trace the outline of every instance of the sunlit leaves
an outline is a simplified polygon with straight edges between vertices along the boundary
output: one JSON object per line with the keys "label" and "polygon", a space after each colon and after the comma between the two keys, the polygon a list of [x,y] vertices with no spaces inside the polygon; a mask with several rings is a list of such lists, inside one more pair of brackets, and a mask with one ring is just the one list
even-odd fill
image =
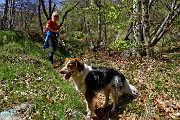
{"label": "sunlit leaves", "polygon": [[128,49],[133,47],[134,45],[131,41],[119,40],[114,40],[116,41],[112,41],[109,46],[112,50],[122,51],[123,50]]}

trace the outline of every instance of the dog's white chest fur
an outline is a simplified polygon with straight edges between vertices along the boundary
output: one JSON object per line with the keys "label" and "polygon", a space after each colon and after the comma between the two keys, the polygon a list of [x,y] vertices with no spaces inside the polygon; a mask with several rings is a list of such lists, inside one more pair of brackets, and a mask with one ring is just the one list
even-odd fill
{"label": "dog's white chest fur", "polygon": [[82,93],[85,94],[86,86],[84,85],[87,85],[83,82],[85,82],[85,78],[89,72],[90,71],[92,70],[92,67],[87,65],[88,64],[84,64],[84,70],[79,73],[75,76],[72,77],[72,79],[74,83],[76,86],[76,90],[78,90]]}
{"label": "dog's white chest fur", "polygon": [[72,79],[75,85],[76,89],[77,90],[78,90],[82,93],[84,94],[85,92],[85,82],[84,84],[85,81],[84,80],[82,71],[79,73],[78,74],[76,77],[72,77]]}

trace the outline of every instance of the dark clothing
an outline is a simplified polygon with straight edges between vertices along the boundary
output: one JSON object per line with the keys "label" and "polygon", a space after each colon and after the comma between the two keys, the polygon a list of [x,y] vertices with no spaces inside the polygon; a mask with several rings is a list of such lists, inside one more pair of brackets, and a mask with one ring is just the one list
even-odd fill
{"label": "dark clothing", "polygon": [[53,64],[54,60],[53,62],[53,57],[54,53],[56,50],[58,46],[58,42],[57,37],[49,37],[49,42],[48,40],[49,46],[49,51],[48,58],[51,62]]}

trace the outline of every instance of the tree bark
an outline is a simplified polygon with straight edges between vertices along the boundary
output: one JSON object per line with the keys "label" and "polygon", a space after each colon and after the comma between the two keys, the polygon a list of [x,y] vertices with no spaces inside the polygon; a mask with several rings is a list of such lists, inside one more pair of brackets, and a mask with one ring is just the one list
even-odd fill
{"label": "tree bark", "polygon": [[[92,43],[93,38],[91,32],[89,24],[87,17],[87,13],[88,12],[84,11],[84,28],[86,32],[87,35],[90,36],[90,40],[89,37],[86,37],[86,41],[87,41],[89,47],[93,46],[93,41]],[[90,1],[88,0],[84,0],[85,4],[84,2],[84,7],[87,8],[89,7]]]}
{"label": "tree bark", "polygon": [[39,0],[37,1],[36,2],[32,11],[34,12],[30,13],[29,22],[32,23],[33,18],[36,13],[37,9],[39,5]]}
{"label": "tree bark", "polygon": [[94,0],[94,2],[98,8],[98,13],[99,11],[98,16],[98,35],[97,42],[96,43],[99,48],[100,45],[101,40],[102,42],[102,10],[101,12],[102,6],[102,1],[100,0]]}
{"label": "tree bark", "polygon": [[80,2],[79,0],[75,5],[76,6],[74,6],[66,11],[63,16],[59,26],[59,30],[60,28],[63,24],[66,17],[68,13],[74,9]]}
{"label": "tree bark", "polygon": [[39,0],[38,8],[38,12],[39,24],[41,32],[42,36],[43,34],[43,29],[41,17],[41,0]]}
{"label": "tree bark", "polygon": [[52,11],[52,2],[53,1],[49,0],[49,19],[51,19]]}
{"label": "tree bark", "polygon": [[180,11],[180,6],[179,4],[177,5],[176,6],[177,0],[173,0],[172,4],[171,5],[171,9],[162,22],[159,28],[155,34],[156,35],[152,38],[151,43],[149,46],[151,47],[155,46],[164,35],[168,30],[168,28],[177,16],[179,15]]}
{"label": "tree bark", "polygon": [[98,17],[98,33],[97,46],[100,46],[101,39],[102,39],[101,35],[102,33],[101,20],[102,20],[101,17],[103,15],[99,14]]}
{"label": "tree bark", "polygon": [[133,12],[134,16],[133,27],[134,43],[135,47],[134,47],[132,52],[133,56],[141,56],[139,51],[142,51],[140,50],[139,49],[140,45],[143,40],[142,39],[142,35],[141,22],[140,13],[139,15],[140,11],[140,7],[139,0],[133,0]]}
{"label": "tree bark", "polygon": [[1,25],[2,29],[6,29],[7,27],[6,23],[7,25],[7,20],[8,6],[8,0],[5,0],[4,9],[3,17],[2,18]]}
{"label": "tree bark", "polygon": [[106,20],[106,16],[104,14],[104,22],[105,20],[104,25],[104,42],[105,44],[104,48],[105,46],[104,50],[108,47],[106,46],[110,43],[108,43],[107,32]]}
{"label": "tree bark", "polygon": [[133,22],[131,22],[129,27],[127,31],[126,32],[126,37],[125,35],[124,40],[129,40],[129,35],[133,32],[132,27],[133,29]]}
{"label": "tree bark", "polygon": [[[178,15],[179,15],[180,11],[180,5],[178,2],[178,0],[173,0],[169,8],[168,6],[169,12],[163,20],[161,24],[156,27],[157,30],[153,31],[153,34],[150,34],[150,17],[149,19],[150,11],[151,7],[154,2],[154,0],[140,0],[142,1],[137,0],[133,0],[133,11],[134,17],[133,26],[133,30],[134,38],[135,48],[132,53],[134,56],[140,55],[140,57],[142,52],[142,55],[147,55],[148,57],[152,57],[154,52],[154,47],[160,40],[165,34],[169,29],[169,27]],[[141,12],[139,9],[139,3],[137,2],[140,2]],[[139,44],[143,44],[143,48],[140,47]],[[142,51],[146,50],[145,53],[147,54],[143,54],[144,52]],[[139,50],[137,49],[136,48],[136,47],[140,49]],[[141,35],[143,35],[142,37],[141,39]],[[136,55],[134,55],[135,52]],[[139,53],[141,54],[136,54]]]}
{"label": "tree bark", "polygon": [[51,19],[50,18],[48,15],[47,11],[46,10],[45,5],[43,0],[40,0],[44,14],[45,14],[47,20]]}
{"label": "tree bark", "polygon": [[14,12],[15,6],[14,8],[15,4],[15,0],[10,0],[10,8],[9,21],[9,30],[12,30],[13,29],[14,21],[15,16],[14,18]]}
{"label": "tree bark", "polygon": [[52,14],[54,12],[56,5],[57,4],[54,4],[52,9],[51,12]]}
{"label": "tree bark", "polygon": [[141,1],[142,13],[142,22],[143,36],[145,43],[145,45],[147,57],[152,57],[154,52],[153,51],[153,50],[150,46],[149,48],[150,44],[150,30],[149,32],[150,28],[149,17],[150,12],[150,8],[149,4],[150,6],[149,0],[143,0]]}

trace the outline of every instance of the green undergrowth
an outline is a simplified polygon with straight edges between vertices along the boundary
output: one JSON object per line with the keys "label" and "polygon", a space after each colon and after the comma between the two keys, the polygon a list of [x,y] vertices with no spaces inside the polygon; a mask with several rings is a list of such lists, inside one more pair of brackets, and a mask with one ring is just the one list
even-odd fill
{"label": "green undergrowth", "polygon": [[[43,120],[43,119],[50,120],[56,119],[57,120],[82,120],[86,114],[85,110],[85,105],[82,98],[76,92],[73,85],[71,82],[62,80],[62,79],[58,72],[54,70],[51,64],[46,59],[49,50],[44,50],[41,42],[30,40],[18,33],[5,31],[0,31],[0,112],[19,104],[24,103],[31,103],[33,107],[30,119]],[[122,58],[117,55],[108,56],[106,53],[100,52],[83,54],[82,57],[85,63],[90,64],[92,63],[96,66],[109,66],[115,68],[124,74],[131,84],[135,86],[139,91],[139,95],[132,100],[127,96],[121,96],[120,105],[118,109],[117,115],[113,115],[107,108],[101,111],[101,109],[97,109],[97,115],[106,119],[132,119],[136,120],[143,119],[141,120],[160,119],[170,119],[174,120],[180,109],[179,103],[180,99],[180,67],[179,60],[180,56],[179,51],[175,51],[169,50],[169,53],[162,53],[159,58],[148,58],[144,57],[140,58]],[[55,57],[55,61],[64,61],[65,57],[74,57],[83,52],[83,44],[79,43],[81,41],[65,41],[66,46],[65,49],[67,51],[56,52]],[[97,101],[97,105],[101,103],[103,101]]]}
{"label": "green undergrowth", "polygon": [[[0,112],[1,112],[14,106],[23,103],[29,103],[33,105],[32,112],[30,117],[37,120],[48,119],[59,119],[57,120],[72,118],[80,119],[84,113],[84,107],[81,98],[77,95],[75,90],[71,83],[63,80],[62,79],[58,72],[54,70],[51,64],[46,59],[47,53],[48,55],[48,50],[43,49],[42,43],[29,40],[24,37],[17,37],[15,32],[4,31],[0,31]],[[64,56],[57,52],[55,55],[55,60],[57,61],[61,59],[63,62]]]}

